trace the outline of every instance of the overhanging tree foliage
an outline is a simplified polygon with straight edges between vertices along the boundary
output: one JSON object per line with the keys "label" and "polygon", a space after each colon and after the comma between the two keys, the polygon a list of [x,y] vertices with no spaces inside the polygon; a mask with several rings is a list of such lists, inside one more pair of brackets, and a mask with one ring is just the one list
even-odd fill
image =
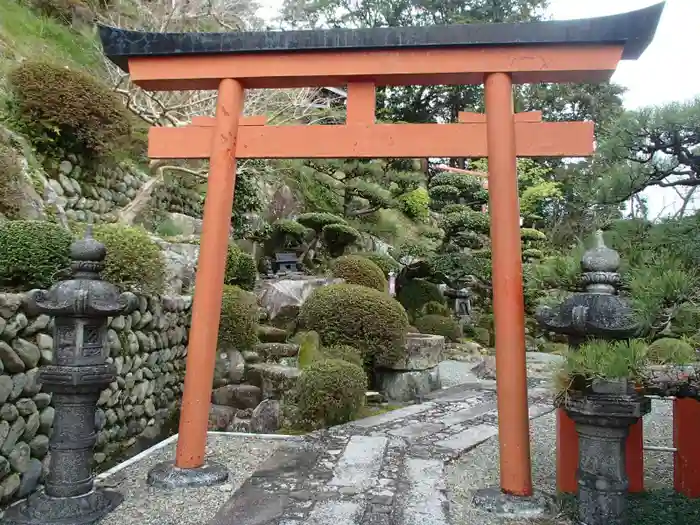
{"label": "overhanging tree foliage", "polygon": [[599,185],[600,201],[617,203],[625,201],[647,188],[654,186],[676,188],[684,202],[680,210],[682,216],[695,190],[700,184],[700,96],[689,101],[625,112],[606,135],[599,148],[596,164],[602,175]]}

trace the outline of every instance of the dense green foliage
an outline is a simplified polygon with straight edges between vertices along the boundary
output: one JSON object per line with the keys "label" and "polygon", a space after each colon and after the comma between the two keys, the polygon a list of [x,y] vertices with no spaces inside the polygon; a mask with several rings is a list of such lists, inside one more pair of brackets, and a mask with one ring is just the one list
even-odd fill
{"label": "dense green foliage", "polygon": [[35,288],[47,288],[61,277],[59,273],[68,270],[70,265],[69,250],[72,239],[71,233],[53,223],[41,221],[9,221],[0,224],[0,286],[5,289],[22,291]]}
{"label": "dense green foliage", "polygon": [[389,255],[376,252],[363,252],[357,254],[370,260],[380,267],[386,277],[388,277],[391,271],[397,273],[401,266],[394,258]]}
{"label": "dense green foliage", "polygon": [[163,293],[165,282],[165,260],[160,248],[143,228],[130,227],[119,224],[103,224],[93,227],[93,236],[105,245],[107,252],[105,263],[105,268],[102,273],[104,279],[111,282],[124,290],[152,295],[158,295]]}
{"label": "dense green foliage", "polygon": [[119,98],[96,78],[86,73],[61,66],[27,60],[11,72],[8,79],[13,91],[13,104],[15,119],[37,148],[48,153],[52,153],[61,150],[91,158],[99,158],[113,153],[126,144],[131,134],[131,122]]}
{"label": "dense green foliage", "polygon": [[689,364],[697,359],[697,355],[695,349],[687,341],[673,338],[661,338],[650,344],[647,349],[647,358],[651,363],[660,365],[671,364]]}
{"label": "dense green foliage", "polygon": [[361,366],[338,359],[329,359],[316,362],[305,368],[297,384],[297,411],[298,420],[297,425],[302,428],[313,429],[335,425],[347,422],[355,418],[364,405],[367,382],[367,377]]}
{"label": "dense green foliage", "polygon": [[402,306],[387,294],[364,286],[348,284],[337,284],[316,289],[301,307],[300,320],[307,329],[318,331],[323,346],[346,344],[362,350],[365,363],[370,366],[394,362],[402,357],[405,351],[404,343],[408,327],[408,318]]}
{"label": "dense green foliage", "polygon": [[444,336],[447,341],[456,342],[462,337],[462,331],[458,322],[451,317],[437,314],[428,314],[417,318],[414,323],[420,333]]}
{"label": "dense green foliage", "polygon": [[362,352],[353,346],[340,344],[338,345],[333,345],[322,349],[323,354],[329,359],[338,359],[361,366],[363,366],[363,361]]}
{"label": "dense green foliage", "polygon": [[254,289],[257,276],[257,270],[255,261],[253,256],[243,251],[236,245],[231,243],[228,248],[224,281],[228,285],[234,285],[249,291]]}
{"label": "dense green foliage", "polygon": [[415,279],[410,281],[399,289],[397,295],[397,300],[401,303],[412,318],[421,311],[426,304],[433,302],[444,304],[444,299],[440,291],[436,285],[430,282],[419,279]]}
{"label": "dense green foliage", "polygon": [[12,219],[16,219],[20,208],[20,202],[21,196],[20,187],[22,175],[19,163],[20,159],[16,152],[10,147],[0,142],[0,212],[5,218]]}
{"label": "dense green foliage", "polygon": [[322,239],[331,257],[339,257],[345,252],[346,248],[355,242],[360,239],[360,234],[356,229],[344,224],[337,223],[324,226],[322,230]]}
{"label": "dense green foliage", "polygon": [[257,341],[256,326],[258,321],[259,311],[255,295],[236,286],[226,285],[224,289],[219,331],[219,341],[220,349],[225,350],[235,349],[241,351],[250,350]]}
{"label": "dense green foliage", "polygon": [[387,287],[387,281],[380,267],[369,259],[356,255],[349,255],[336,258],[331,265],[331,273],[335,277],[344,279],[346,283],[360,285],[375,289],[381,291],[386,291]]}

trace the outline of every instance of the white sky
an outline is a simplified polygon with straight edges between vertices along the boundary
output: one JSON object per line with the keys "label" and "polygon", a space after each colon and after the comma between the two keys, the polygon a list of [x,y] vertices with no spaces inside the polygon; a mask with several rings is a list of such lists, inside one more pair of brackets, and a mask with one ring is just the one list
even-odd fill
{"label": "white sky", "polygon": [[[640,60],[622,62],[612,80],[625,86],[629,89],[624,101],[628,109],[689,99],[700,93],[700,0],[668,0],[654,40]],[[553,19],[589,18],[631,11],[655,4],[658,0],[550,0],[550,13]],[[671,212],[678,198],[670,188],[656,188],[646,192],[651,219],[662,213]],[[263,6],[260,15],[268,19],[276,15],[283,0],[260,0]]]}

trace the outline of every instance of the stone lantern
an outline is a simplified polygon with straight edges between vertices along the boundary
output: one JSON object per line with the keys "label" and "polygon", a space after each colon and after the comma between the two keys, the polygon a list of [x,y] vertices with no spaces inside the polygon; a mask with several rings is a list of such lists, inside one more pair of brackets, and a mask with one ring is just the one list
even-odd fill
{"label": "stone lantern", "polygon": [[27,295],[26,309],[54,317],[54,341],[53,362],[39,370],[43,391],[51,392],[55,415],[49,449],[50,457],[49,471],[43,488],[6,510],[2,523],[8,525],[46,525],[57,524],[84,525],[96,523],[121,503],[123,496],[116,492],[95,488],[92,470],[93,448],[96,442],[95,413],[100,392],[115,380],[116,368],[106,362],[106,354],[103,346],[107,328],[107,318],[130,312],[136,305],[136,297],[129,293],[120,294],[116,286],[100,279],[100,271],[104,268],[105,246],[93,238],[89,226],[85,238],[74,242],[70,247],[72,278],[57,283],[48,290],[34,290]]}
{"label": "stone lantern", "polygon": [[638,332],[638,327],[628,301],[616,293],[621,281],[618,271],[620,263],[619,254],[605,245],[602,231],[597,231],[595,237],[595,246],[583,254],[581,262],[582,275],[581,282],[585,290],[573,295],[556,308],[540,307],[536,313],[536,319],[542,327],[549,331],[568,336],[570,346],[576,347],[587,339],[623,340],[635,336]]}
{"label": "stone lantern", "polygon": [[[651,410],[650,400],[637,392],[635,385],[629,383],[625,377],[618,380],[595,380],[584,391],[569,391],[562,405],[568,416],[575,423],[579,453],[578,464],[579,522],[584,525],[622,525],[626,523],[627,498],[629,482],[626,472],[625,444],[631,426]],[[575,349],[587,339],[620,340],[628,339],[638,334],[639,330],[629,303],[617,293],[621,280],[618,271],[620,263],[619,253],[605,246],[602,231],[597,231],[594,247],[583,255],[581,262],[583,291],[575,294],[556,308],[543,307],[537,311],[536,317],[541,326],[547,330],[568,336],[570,345]]]}

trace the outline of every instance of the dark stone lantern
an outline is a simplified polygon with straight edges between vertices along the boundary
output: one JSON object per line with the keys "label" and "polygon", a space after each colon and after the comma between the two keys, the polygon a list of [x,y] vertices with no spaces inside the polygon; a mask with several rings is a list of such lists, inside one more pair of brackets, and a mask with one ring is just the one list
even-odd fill
{"label": "dark stone lantern", "polygon": [[136,306],[135,295],[128,293],[120,294],[116,286],[100,279],[100,271],[104,268],[105,246],[92,238],[90,226],[84,238],[73,243],[70,250],[72,278],[55,284],[48,291],[34,290],[28,294],[26,308],[54,317],[54,341],[53,364],[42,367],[40,374],[43,391],[52,392],[55,415],[50,444],[50,465],[44,488],[6,510],[2,523],[8,525],[22,524],[43,525],[84,525],[96,523],[120,504],[123,498],[120,493],[95,488],[92,470],[93,448],[96,442],[95,413],[100,392],[115,380],[116,371],[114,365],[107,363],[103,344],[107,328],[107,318],[130,312]]}
{"label": "dark stone lantern", "polygon": [[581,282],[585,290],[573,295],[556,308],[540,307],[536,313],[536,319],[543,328],[549,331],[568,336],[570,345],[575,347],[586,339],[622,340],[635,336],[638,332],[638,325],[634,319],[632,310],[628,302],[616,293],[621,281],[618,271],[620,263],[619,253],[605,246],[602,231],[596,232],[594,247],[583,255],[581,262],[582,273]]}
{"label": "dark stone lantern", "polygon": [[[578,436],[579,460],[578,474],[579,522],[584,525],[623,525],[627,523],[626,513],[629,482],[626,472],[626,459],[625,446],[630,427],[651,410],[650,400],[637,392],[636,387],[625,378],[615,380],[594,380],[581,391],[575,390],[569,391],[563,400],[562,407],[575,424]],[[557,308],[544,307],[537,311],[536,318],[542,327],[552,332],[568,335],[570,346],[576,348],[587,339],[622,340],[638,335],[639,330],[629,303],[616,293],[620,283],[619,266],[621,261],[617,252],[605,246],[602,232],[598,230],[594,247],[583,255],[581,262],[583,291],[575,294]]]}

